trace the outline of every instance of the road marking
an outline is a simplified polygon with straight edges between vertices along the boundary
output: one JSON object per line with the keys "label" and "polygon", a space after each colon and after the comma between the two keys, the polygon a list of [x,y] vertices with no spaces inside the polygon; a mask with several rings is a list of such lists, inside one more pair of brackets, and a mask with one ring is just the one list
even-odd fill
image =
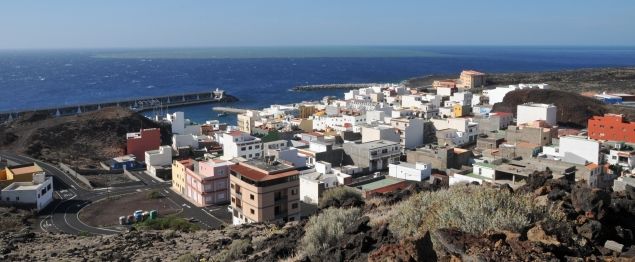
{"label": "road marking", "polygon": [[215,219],[220,222],[221,222],[222,225],[227,225],[227,223],[216,217],[210,213],[206,210],[205,209],[201,209],[202,211],[211,217]]}
{"label": "road marking", "polygon": [[192,207],[186,204],[182,204],[182,206],[189,208],[190,208]]}
{"label": "road marking", "polygon": [[168,190],[164,189],[164,193],[165,191],[167,194],[171,194],[170,193]]}

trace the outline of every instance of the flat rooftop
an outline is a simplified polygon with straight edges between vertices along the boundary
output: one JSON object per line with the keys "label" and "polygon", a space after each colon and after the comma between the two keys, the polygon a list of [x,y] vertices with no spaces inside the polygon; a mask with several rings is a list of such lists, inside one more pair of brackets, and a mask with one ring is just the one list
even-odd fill
{"label": "flat rooftop", "polygon": [[355,144],[356,147],[364,148],[369,149],[379,148],[388,146],[392,146],[399,145],[399,144],[400,143],[386,140],[376,140],[378,141],[374,141],[363,143]]}
{"label": "flat rooftop", "polygon": [[8,168],[14,175],[31,174],[44,171],[39,167],[33,163],[32,164],[28,164],[15,166],[9,166]]}
{"label": "flat rooftop", "polygon": [[365,191],[370,191],[385,187],[399,183],[403,182],[404,180],[399,179],[387,176],[383,179],[375,181],[365,184],[357,185],[356,187],[361,189]]}
{"label": "flat rooftop", "polygon": [[[265,163],[261,161],[257,161],[249,160],[251,161],[243,162],[239,163],[230,167],[231,170],[243,176],[255,181],[263,181],[272,180],[280,178],[299,174],[299,172],[292,167],[292,166],[280,163],[271,167]],[[267,170],[275,170],[273,171],[265,171]],[[255,163],[253,162],[262,162],[260,163]]]}

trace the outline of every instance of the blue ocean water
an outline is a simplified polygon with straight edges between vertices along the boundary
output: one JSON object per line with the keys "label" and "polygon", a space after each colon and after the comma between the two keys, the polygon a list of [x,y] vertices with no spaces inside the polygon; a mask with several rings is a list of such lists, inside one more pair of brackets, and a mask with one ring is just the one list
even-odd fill
{"label": "blue ocean water", "polygon": [[[68,105],[150,96],[205,91],[219,87],[242,100],[232,106],[250,108],[261,108],[276,103],[289,103],[319,99],[326,95],[341,95],[342,90],[330,90],[311,92],[290,92],[290,88],[298,85],[313,84],[371,82],[398,82],[411,77],[433,74],[457,74],[463,69],[474,69],[489,72],[544,71],[582,68],[635,65],[635,47],[372,47],[323,48],[313,47],[309,48],[261,48],[142,50],[0,51],[0,112]],[[197,105],[177,109],[186,112],[188,117],[196,121],[216,118],[216,114],[211,111],[211,105]],[[227,118],[227,122],[234,123],[233,118]]]}

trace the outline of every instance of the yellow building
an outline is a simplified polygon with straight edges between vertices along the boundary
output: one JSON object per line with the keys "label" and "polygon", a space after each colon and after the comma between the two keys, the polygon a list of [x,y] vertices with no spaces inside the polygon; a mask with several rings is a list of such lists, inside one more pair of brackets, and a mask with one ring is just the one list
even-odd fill
{"label": "yellow building", "polygon": [[177,160],[173,161],[172,166],[172,190],[180,194],[186,195],[186,169],[190,168],[193,164],[193,160],[189,159],[187,160]]}
{"label": "yellow building", "polygon": [[454,104],[453,107],[453,117],[457,118],[460,117],[464,116],[463,108],[464,107],[459,104]]}
{"label": "yellow building", "polygon": [[30,182],[33,178],[33,174],[43,172],[41,167],[35,163],[30,163],[28,164],[18,165],[7,167],[2,171],[0,171],[0,188],[4,188],[14,182]]}

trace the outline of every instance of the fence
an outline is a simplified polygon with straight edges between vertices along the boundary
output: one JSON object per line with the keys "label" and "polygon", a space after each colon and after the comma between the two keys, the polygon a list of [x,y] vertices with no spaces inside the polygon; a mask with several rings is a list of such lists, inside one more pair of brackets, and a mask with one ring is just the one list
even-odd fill
{"label": "fence", "polygon": [[93,189],[93,187],[88,179],[86,178],[82,175],[78,173],[69,166],[65,164],[61,163],[59,163],[60,168],[65,172],[83,183],[91,189]]}

